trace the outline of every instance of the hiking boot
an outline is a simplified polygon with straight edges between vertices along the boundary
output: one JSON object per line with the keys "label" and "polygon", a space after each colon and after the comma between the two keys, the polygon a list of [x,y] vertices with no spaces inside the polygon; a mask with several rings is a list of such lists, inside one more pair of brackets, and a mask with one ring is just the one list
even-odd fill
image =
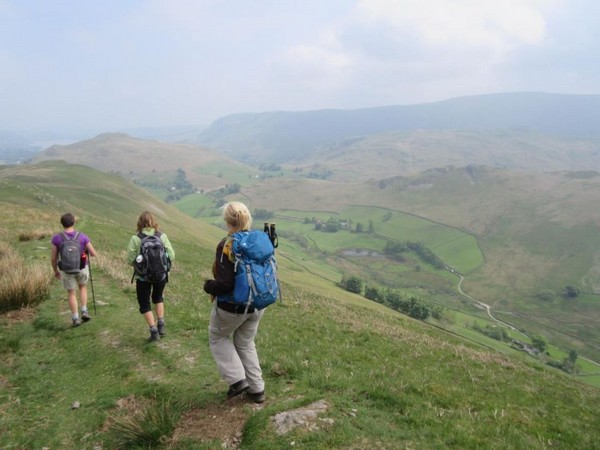
{"label": "hiking boot", "polygon": [[244,379],[243,379],[231,385],[230,386],[227,392],[227,396],[228,398],[232,398],[239,395],[244,392],[249,388],[248,382]]}
{"label": "hiking boot", "polygon": [[91,317],[88,312],[89,311],[85,311],[81,313],[81,319],[84,321],[82,322],[87,322],[92,319],[91,318]]}
{"label": "hiking boot", "polygon": [[246,395],[249,399],[256,403],[263,403],[265,400],[265,395],[264,390],[256,393],[247,392]]}
{"label": "hiking boot", "polygon": [[72,319],[72,327],[78,327],[82,324],[81,319],[77,318],[78,319]]}
{"label": "hiking boot", "polygon": [[166,335],[165,324],[164,322],[158,322],[157,325],[158,332],[161,337],[163,337]]}
{"label": "hiking boot", "polygon": [[149,342],[158,341],[160,340],[160,336],[158,330],[159,329],[153,328],[155,329],[150,329],[150,333]]}

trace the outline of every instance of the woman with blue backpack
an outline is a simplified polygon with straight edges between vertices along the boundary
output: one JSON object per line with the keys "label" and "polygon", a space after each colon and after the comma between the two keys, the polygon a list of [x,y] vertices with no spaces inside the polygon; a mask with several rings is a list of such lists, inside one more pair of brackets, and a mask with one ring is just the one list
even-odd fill
{"label": "woman with blue backpack", "polygon": [[230,385],[226,397],[232,398],[245,392],[250,399],[257,403],[262,403],[265,399],[263,378],[255,343],[255,339],[260,321],[264,313],[264,309],[248,304],[242,304],[234,300],[234,290],[236,283],[236,257],[234,253],[234,235],[249,231],[252,224],[252,217],[246,205],[240,202],[229,202],[222,207],[224,220],[228,234],[218,244],[212,270],[214,278],[205,282],[204,289],[210,295],[213,302],[209,326],[209,338],[210,348],[222,378]]}

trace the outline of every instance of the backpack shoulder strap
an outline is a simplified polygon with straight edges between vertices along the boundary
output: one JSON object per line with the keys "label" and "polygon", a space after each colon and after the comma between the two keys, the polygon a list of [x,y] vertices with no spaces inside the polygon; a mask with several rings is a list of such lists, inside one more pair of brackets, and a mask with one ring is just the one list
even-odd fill
{"label": "backpack shoulder strap", "polygon": [[233,240],[232,236],[227,236],[224,241],[223,248],[223,254],[230,258],[230,260],[233,255],[233,250],[232,248],[233,244]]}
{"label": "backpack shoulder strap", "polygon": [[68,240],[77,240],[77,239],[79,236],[80,232],[77,231],[73,238],[70,238],[64,231],[60,233],[63,238],[63,241]]}
{"label": "backpack shoulder strap", "polygon": [[[150,235],[145,234],[140,231],[137,235],[140,239],[142,239],[149,236],[152,236]],[[162,232],[158,231],[157,230],[154,234],[154,236],[159,237],[162,235]]]}
{"label": "backpack shoulder strap", "polygon": [[247,232],[239,231],[234,233],[229,236],[230,242],[231,254],[237,257],[238,259],[241,258],[241,254],[239,246],[239,243],[244,237]]}

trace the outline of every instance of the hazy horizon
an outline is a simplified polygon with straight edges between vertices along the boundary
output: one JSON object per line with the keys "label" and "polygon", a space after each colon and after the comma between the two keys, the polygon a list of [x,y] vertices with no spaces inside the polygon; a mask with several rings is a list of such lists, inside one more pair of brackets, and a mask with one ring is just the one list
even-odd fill
{"label": "hazy horizon", "polygon": [[594,57],[600,41],[600,32],[595,23],[600,4],[587,0],[577,2],[524,0],[491,1],[405,0],[333,0],[329,2],[310,0],[302,4],[268,1],[256,5],[236,0],[230,2],[177,0],[82,2],[58,5],[40,1],[0,0],[0,129],[12,131],[65,131],[91,134],[149,127],[204,126],[225,115],[248,112],[347,109],[435,102],[461,96],[507,92],[540,92],[570,94],[600,94],[599,64]]}

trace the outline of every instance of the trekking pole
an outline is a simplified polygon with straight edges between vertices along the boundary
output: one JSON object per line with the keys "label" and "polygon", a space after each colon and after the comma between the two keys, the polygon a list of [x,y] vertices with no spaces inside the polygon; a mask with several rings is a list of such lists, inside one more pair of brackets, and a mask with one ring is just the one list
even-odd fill
{"label": "trekking pole", "polygon": [[[278,246],[278,237],[276,231],[276,224],[274,223],[269,224],[268,222],[264,222],[264,231],[268,236],[275,250]],[[283,299],[281,289],[281,283],[277,279],[278,290],[280,303],[283,303]]]}
{"label": "trekking pole", "polygon": [[97,315],[96,305],[94,289],[92,273],[91,260],[91,259],[88,254],[88,265],[90,278],[90,282],[92,291],[93,304],[94,308],[94,315]]}

